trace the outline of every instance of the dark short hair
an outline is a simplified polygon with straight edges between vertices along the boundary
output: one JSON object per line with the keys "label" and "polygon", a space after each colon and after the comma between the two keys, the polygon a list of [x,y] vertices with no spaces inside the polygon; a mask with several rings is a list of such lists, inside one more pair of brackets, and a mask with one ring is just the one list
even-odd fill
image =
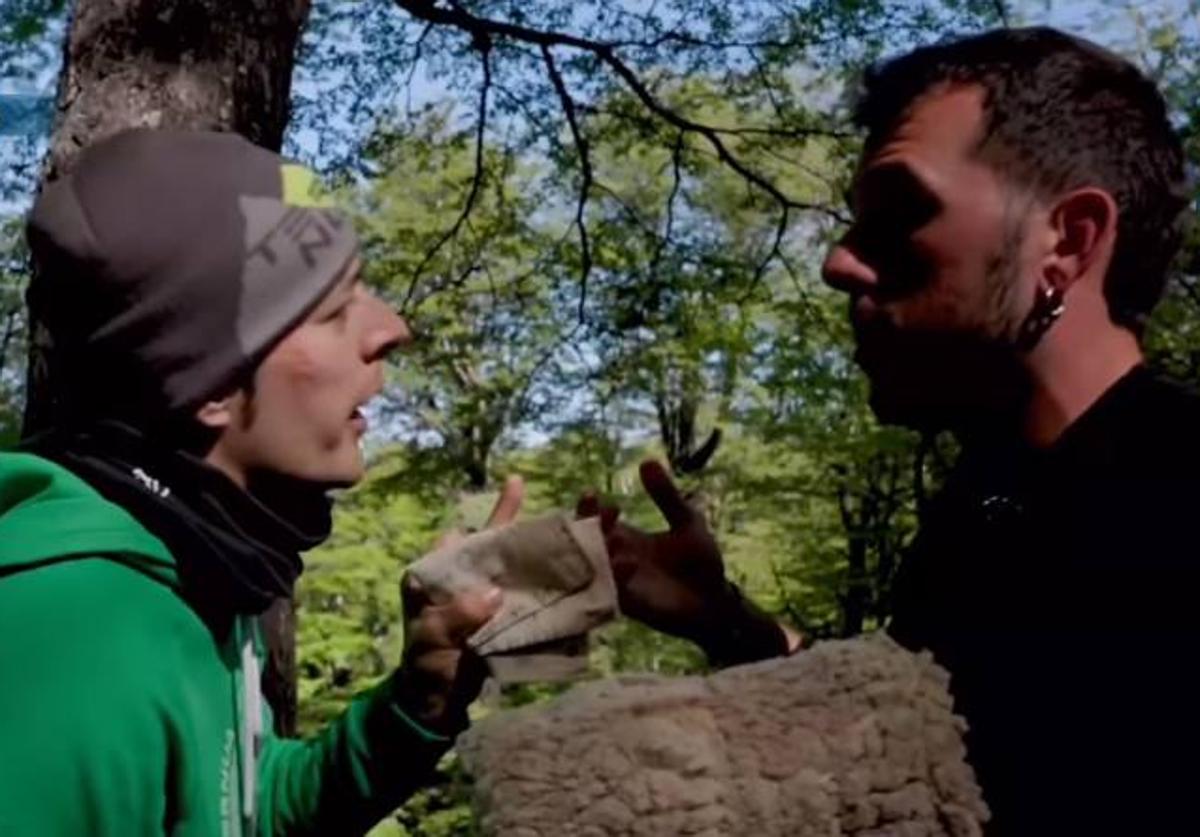
{"label": "dark short hair", "polygon": [[1154,84],[1129,62],[1089,42],[1049,28],[1003,29],[924,47],[871,68],[865,75],[854,119],[867,133],[867,153],[884,142],[920,96],[943,84],[980,85],[984,91],[984,131],[978,154],[1014,182],[1045,198],[1086,185],[1110,192],[1119,209],[1117,243],[1103,287],[1112,321],[1140,334],[1146,319],[1162,295],[1168,270],[1181,241],[1189,192],[1181,141],[1169,122],[1166,103]]}

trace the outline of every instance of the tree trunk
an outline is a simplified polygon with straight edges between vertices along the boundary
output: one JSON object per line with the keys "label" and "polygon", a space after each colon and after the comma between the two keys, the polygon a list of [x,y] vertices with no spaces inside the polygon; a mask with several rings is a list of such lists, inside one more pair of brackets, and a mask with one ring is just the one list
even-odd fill
{"label": "tree trunk", "polygon": [[848,577],[847,588],[842,598],[843,616],[842,637],[853,637],[862,633],[870,599],[870,588],[867,576],[867,542],[861,534],[851,533],[848,537],[848,550],[847,555]]}
{"label": "tree trunk", "polygon": [[280,149],[289,115],[289,95],[295,51],[301,29],[309,11],[309,0],[240,0],[236,4],[217,0],[79,0],[70,31],[58,93],[58,115],[50,155],[48,180],[68,168],[81,148],[116,131],[133,126],[199,128],[234,131],[267,148]]}
{"label": "tree trunk", "polygon": [[[838,490],[838,500],[840,516],[847,541],[847,589],[838,596],[843,615],[841,633],[842,637],[852,637],[861,634],[870,597],[867,569],[868,545],[865,533],[872,516],[869,499],[863,495],[855,499],[849,485],[844,483]],[[857,512],[853,506],[853,499],[859,500]]]}
{"label": "tree trunk", "polygon": [[278,599],[260,619],[260,624],[268,652],[268,659],[262,682],[263,694],[273,711],[275,733],[281,736],[295,736],[297,723],[297,684],[296,679],[295,604],[293,599]]}
{"label": "tree trunk", "polygon": [[[93,142],[130,127],[171,127],[233,131],[264,147],[279,151],[289,115],[289,96],[295,51],[311,0],[78,0],[67,40],[57,96],[57,116],[43,183],[69,171],[80,151]],[[271,654],[263,685],[268,696],[287,701],[289,705],[273,705],[279,728],[289,732],[295,725],[294,623],[291,602],[283,602],[263,619]],[[24,433],[28,435],[48,425],[54,408],[49,336],[39,323],[32,323]]]}
{"label": "tree trunk", "polygon": [[[290,84],[298,36],[308,13],[310,0],[240,0],[235,4],[216,0],[78,0],[65,46],[63,69],[59,78],[55,127],[42,180],[52,180],[70,169],[82,148],[129,127],[177,127],[234,131],[265,147],[278,151],[288,119]],[[39,323],[32,323],[24,433],[28,435],[47,426],[52,415],[53,396],[50,390],[49,337]]]}

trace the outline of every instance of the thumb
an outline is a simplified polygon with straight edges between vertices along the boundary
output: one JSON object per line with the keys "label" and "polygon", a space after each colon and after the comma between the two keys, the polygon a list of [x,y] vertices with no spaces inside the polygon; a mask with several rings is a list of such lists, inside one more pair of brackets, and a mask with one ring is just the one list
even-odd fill
{"label": "thumb", "polygon": [[472,635],[492,618],[500,608],[504,593],[498,587],[487,590],[459,594],[439,608],[443,629],[449,641],[456,646],[463,646]]}
{"label": "thumb", "polygon": [[519,475],[511,475],[506,479],[496,503],[485,525],[489,528],[502,526],[512,522],[520,511],[524,496],[524,481]]}

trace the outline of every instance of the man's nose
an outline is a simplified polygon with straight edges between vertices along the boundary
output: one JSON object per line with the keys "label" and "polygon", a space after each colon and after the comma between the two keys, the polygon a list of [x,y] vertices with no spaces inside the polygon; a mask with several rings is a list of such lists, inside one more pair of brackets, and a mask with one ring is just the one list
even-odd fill
{"label": "man's nose", "polygon": [[847,241],[843,239],[831,248],[822,267],[822,279],[833,288],[854,295],[866,293],[875,288],[878,283],[877,271],[856,253]]}
{"label": "man's nose", "polygon": [[380,299],[372,297],[371,301],[374,317],[366,336],[365,355],[371,361],[382,359],[395,350],[412,342],[413,334],[406,320]]}

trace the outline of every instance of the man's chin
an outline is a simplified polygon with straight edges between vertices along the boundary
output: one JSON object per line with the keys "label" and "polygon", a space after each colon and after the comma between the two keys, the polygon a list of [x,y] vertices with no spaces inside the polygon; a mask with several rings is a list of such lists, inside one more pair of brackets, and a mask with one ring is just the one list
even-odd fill
{"label": "man's chin", "polygon": [[911,390],[903,391],[882,387],[871,381],[869,400],[869,406],[879,422],[883,424],[903,427],[922,432],[936,432],[950,428],[952,421],[948,411],[936,404],[930,399],[924,399]]}
{"label": "man's chin", "polygon": [[361,461],[354,466],[331,470],[321,482],[329,490],[337,490],[346,489],[360,483],[366,473]]}
{"label": "man's chin", "polygon": [[339,490],[349,488],[360,482],[365,477],[365,465],[361,454],[355,445],[352,452],[348,451],[332,460],[321,462],[313,462],[294,476],[298,479],[307,482],[326,490]]}

